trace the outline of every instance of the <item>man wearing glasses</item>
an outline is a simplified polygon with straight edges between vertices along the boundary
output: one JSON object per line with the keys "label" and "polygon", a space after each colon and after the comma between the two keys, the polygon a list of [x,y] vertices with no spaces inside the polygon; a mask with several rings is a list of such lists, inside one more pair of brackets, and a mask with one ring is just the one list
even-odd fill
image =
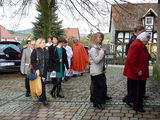
{"label": "man wearing glasses", "polygon": [[33,40],[31,40],[30,45],[29,43],[28,47],[23,50],[21,62],[21,66],[20,70],[23,75],[25,75],[25,81],[26,95],[24,96],[29,97],[30,95],[30,93],[29,80],[27,76],[27,73],[29,65],[29,59],[32,52],[35,47],[35,41]]}

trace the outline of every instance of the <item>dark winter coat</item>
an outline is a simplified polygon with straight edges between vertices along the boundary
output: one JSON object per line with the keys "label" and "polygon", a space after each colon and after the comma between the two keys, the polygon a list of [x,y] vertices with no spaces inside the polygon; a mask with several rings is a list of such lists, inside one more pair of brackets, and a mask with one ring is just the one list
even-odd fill
{"label": "dark winter coat", "polygon": [[[60,72],[60,59],[58,55],[58,50],[57,52],[56,46],[51,45],[48,49],[49,53],[49,68],[51,71],[55,70],[56,72]],[[62,50],[62,55],[63,69],[63,73],[65,69],[65,65],[68,70],[69,68],[67,57],[66,51],[63,47]]]}
{"label": "dark winter coat", "polygon": [[36,50],[35,48],[31,54],[31,64],[35,70],[38,70],[39,68],[40,72],[40,76],[46,77],[48,69],[48,67],[49,55],[48,50],[40,48],[36,48]]}

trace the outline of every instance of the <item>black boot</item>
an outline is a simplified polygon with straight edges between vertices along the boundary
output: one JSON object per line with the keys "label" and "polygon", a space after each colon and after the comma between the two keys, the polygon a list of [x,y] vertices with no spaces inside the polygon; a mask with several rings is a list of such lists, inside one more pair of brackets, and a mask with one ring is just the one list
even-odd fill
{"label": "black boot", "polygon": [[129,101],[126,97],[124,99],[123,97],[123,102],[126,103],[129,107],[133,107],[132,103],[130,102]]}
{"label": "black boot", "polygon": [[101,104],[97,104],[93,103],[93,107],[97,107],[99,109],[104,110],[105,108],[105,106]]}
{"label": "black boot", "polygon": [[137,111],[136,110],[139,112],[143,112],[141,113],[146,112],[143,108],[143,102],[142,101],[138,101],[138,106],[135,101],[134,104],[133,110]]}
{"label": "black boot", "polygon": [[52,98],[56,98],[55,94],[55,90],[57,86],[54,86],[51,92],[50,91],[50,96],[51,94]]}
{"label": "black boot", "polygon": [[105,100],[111,100],[112,98],[113,97],[106,96]]}
{"label": "black boot", "polygon": [[90,98],[90,102],[93,102],[93,97],[91,96]]}
{"label": "black boot", "polygon": [[44,100],[43,103],[44,106],[47,106],[48,105],[48,101],[46,100]]}
{"label": "black boot", "polygon": [[52,97],[52,98],[56,98],[55,93],[51,91],[50,94]]}
{"label": "black boot", "polygon": [[62,85],[58,85],[57,88],[57,97],[62,98],[64,98],[64,96],[60,94],[61,86]]}
{"label": "black boot", "polygon": [[24,95],[27,97],[31,96],[30,95],[30,93],[28,92]]}

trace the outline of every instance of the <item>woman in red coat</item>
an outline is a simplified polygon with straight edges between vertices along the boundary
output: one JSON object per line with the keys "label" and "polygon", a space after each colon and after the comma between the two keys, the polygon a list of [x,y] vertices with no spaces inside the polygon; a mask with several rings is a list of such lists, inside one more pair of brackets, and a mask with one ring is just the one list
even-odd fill
{"label": "woman in red coat", "polygon": [[[132,81],[132,92],[131,96],[133,99],[133,107],[134,111],[138,106],[138,111],[141,112],[145,112],[145,110],[143,108],[143,93],[144,89],[143,85],[144,83],[147,79],[149,75],[148,76],[149,70],[148,71],[149,61],[149,57],[147,47],[145,46],[148,42],[150,38],[150,37],[149,33],[145,32],[142,32],[142,33],[138,35],[136,40],[132,43],[128,52],[128,53],[125,65],[123,74],[131,81]],[[138,104],[136,107],[136,97],[138,100]],[[139,90],[138,87],[138,80],[140,84],[139,85]],[[138,91],[137,93],[137,89]],[[137,94],[138,93],[138,97]]]}

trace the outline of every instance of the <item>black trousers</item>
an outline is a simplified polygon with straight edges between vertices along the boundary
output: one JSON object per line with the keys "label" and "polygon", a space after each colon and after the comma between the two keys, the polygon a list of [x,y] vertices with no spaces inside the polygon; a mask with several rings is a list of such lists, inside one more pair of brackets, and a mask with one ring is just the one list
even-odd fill
{"label": "black trousers", "polygon": [[101,75],[91,76],[91,80],[94,81],[93,96],[93,104],[105,104],[106,92],[106,79],[104,75],[103,74],[99,74]]}
{"label": "black trousers", "polygon": [[[139,109],[143,108],[143,100],[144,92],[145,86],[144,88],[145,81],[132,80],[134,81],[131,83],[133,83],[133,87],[134,91],[133,92],[133,99],[134,97],[133,102],[134,107],[135,109],[137,104],[138,106],[138,110]],[[138,104],[137,103],[138,101]]]}
{"label": "black trousers", "polygon": [[[135,81],[138,81],[136,80],[132,80],[134,79],[127,78],[127,96],[126,94],[125,99],[129,102],[133,102],[134,101],[134,97],[133,97],[135,90]],[[146,91],[146,81],[140,81],[141,85],[142,90],[141,88],[142,96],[143,97],[145,95]]]}
{"label": "black trousers", "polygon": [[[96,81],[92,80],[92,76],[91,75],[91,80],[90,89],[91,99],[93,95],[93,93],[95,82]],[[105,83],[106,93],[106,98],[107,96],[107,83],[106,79],[107,81],[105,74],[102,74],[105,79]]]}
{"label": "black trousers", "polygon": [[136,107],[136,103],[138,100],[138,108],[143,108],[143,97],[145,93],[146,81],[141,81],[135,80],[128,78],[127,81],[127,92],[128,92],[124,99],[129,102],[134,104],[134,107]]}
{"label": "black trousers", "polygon": [[42,96],[41,94],[42,101],[45,101],[46,100],[46,96],[45,85],[45,78],[42,78],[41,76],[42,88]]}
{"label": "black trousers", "polygon": [[107,93],[107,79],[105,74],[101,74],[104,76],[105,82],[105,87],[106,91],[105,89],[106,93],[106,98],[108,96]]}
{"label": "black trousers", "polygon": [[53,87],[51,91],[52,94],[55,94],[55,90],[57,89],[57,95],[59,95],[61,90],[61,88],[62,78],[52,78]]}
{"label": "black trousers", "polygon": [[25,83],[26,93],[29,93],[30,95],[30,91],[29,80],[26,74],[25,77]]}

